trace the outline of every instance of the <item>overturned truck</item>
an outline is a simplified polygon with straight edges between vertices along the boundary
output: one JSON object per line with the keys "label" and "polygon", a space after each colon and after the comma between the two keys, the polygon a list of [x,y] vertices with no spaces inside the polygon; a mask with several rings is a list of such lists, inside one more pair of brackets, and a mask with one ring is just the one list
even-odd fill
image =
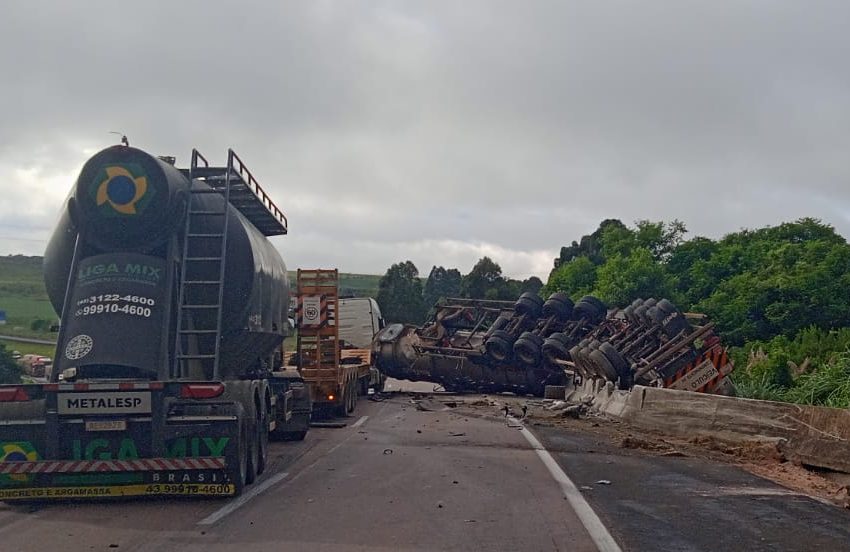
{"label": "overturned truck", "polygon": [[622,390],[637,384],[713,393],[729,393],[731,386],[727,377],[733,367],[710,322],[703,316],[683,313],[668,299],[638,299],[623,310],[611,310],[597,297],[585,296],[575,302],[565,293],[558,291],[545,300],[533,293],[524,293],[515,302],[453,298],[441,300],[435,307],[433,316],[421,327],[393,323],[377,334],[373,343],[373,357],[382,374],[399,379],[434,382],[451,392],[509,392],[542,396],[547,386],[561,386],[574,379],[612,381]]}

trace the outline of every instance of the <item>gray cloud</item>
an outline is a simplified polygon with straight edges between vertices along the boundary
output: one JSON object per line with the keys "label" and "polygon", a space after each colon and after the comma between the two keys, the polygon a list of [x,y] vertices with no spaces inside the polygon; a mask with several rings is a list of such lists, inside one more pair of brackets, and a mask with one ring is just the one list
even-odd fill
{"label": "gray cloud", "polygon": [[0,68],[7,77],[0,91],[3,119],[0,130],[0,253],[39,251],[63,197],[87,155],[115,141],[109,130],[126,132],[135,146],[185,159],[193,145],[219,159],[230,145],[239,152],[290,218],[292,234],[276,241],[291,266],[337,266],[346,271],[381,273],[391,263],[411,257],[425,274],[433,263],[468,270],[481,254],[490,254],[512,276],[545,275],[560,246],[593,230],[602,218],[684,220],[693,233],[709,236],[805,216],[820,217],[846,235],[850,232],[850,171],[845,158],[850,145],[850,78],[844,58],[850,43],[844,28],[850,9],[844,2],[752,2],[729,3],[679,2],[474,2],[269,3],[149,2],[132,6],[113,2],[11,2],[0,21]]}

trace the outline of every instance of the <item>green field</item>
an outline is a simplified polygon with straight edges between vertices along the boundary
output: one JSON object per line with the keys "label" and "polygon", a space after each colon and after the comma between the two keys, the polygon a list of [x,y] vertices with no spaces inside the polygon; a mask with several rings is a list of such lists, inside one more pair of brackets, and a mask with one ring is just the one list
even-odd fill
{"label": "green field", "polygon": [[57,320],[57,316],[47,298],[42,278],[42,257],[10,256],[0,257],[0,310],[6,311],[7,323],[0,326],[0,334],[36,337],[52,340],[56,335],[48,332],[32,331],[31,324],[38,319],[52,323]]}
{"label": "green field", "polygon": [[55,352],[55,347],[51,345],[24,343],[0,339],[0,344],[4,345],[7,351],[19,351],[22,355],[31,354],[36,354],[49,357],[53,357]]}
{"label": "green field", "polygon": [[[56,335],[52,333],[33,331],[30,327],[34,320],[41,319],[53,323],[58,319],[47,297],[42,278],[42,258],[16,255],[0,257],[0,310],[6,312],[7,324],[0,326],[0,335],[9,335],[55,339]],[[347,296],[376,296],[380,276],[344,273],[340,273],[340,294]],[[296,271],[290,271],[289,275],[293,289],[296,283]]]}

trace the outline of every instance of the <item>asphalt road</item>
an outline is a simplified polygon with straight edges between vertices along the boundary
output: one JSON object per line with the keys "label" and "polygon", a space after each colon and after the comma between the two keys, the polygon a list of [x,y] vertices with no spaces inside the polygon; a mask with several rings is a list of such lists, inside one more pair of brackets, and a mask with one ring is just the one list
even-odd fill
{"label": "asphalt road", "polygon": [[[403,394],[382,402],[361,401],[347,428],[313,428],[303,443],[273,443],[269,470],[238,500],[165,500],[51,504],[35,508],[0,505],[0,551],[178,550],[201,551],[308,550],[596,550],[608,534],[624,550],[850,550],[850,514],[789,492],[727,466],[687,459],[648,457],[569,432],[532,428],[555,462],[545,464],[546,451],[533,449],[525,433],[503,419],[468,416],[433,399],[420,411]],[[562,479],[557,464],[567,473]],[[596,484],[606,478],[611,485]]]}
{"label": "asphalt road", "polygon": [[[249,488],[246,503],[220,518],[222,510],[234,502],[225,500],[129,501],[103,503],[51,504],[31,512],[20,506],[0,506],[0,550],[78,551],[101,550],[184,550],[189,551],[308,550],[596,550],[593,542],[548,472],[518,430],[487,420],[461,416],[449,411],[418,411],[403,396],[382,402],[361,400],[349,426],[341,429],[313,428],[303,443],[274,443],[271,450],[272,464],[260,480]],[[251,499],[253,490],[271,482],[269,487]]]}

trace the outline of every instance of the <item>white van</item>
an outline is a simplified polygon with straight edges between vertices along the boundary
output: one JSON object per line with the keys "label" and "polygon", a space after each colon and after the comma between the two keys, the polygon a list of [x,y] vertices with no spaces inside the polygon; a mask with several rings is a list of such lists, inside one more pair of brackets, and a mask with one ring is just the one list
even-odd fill
{"label": "white van", "polygon": [[367,297],[363,298],[339,298],[339,338],[351,346],[361,349],[370,349],[373,337],[385,326],[378,304],[374,299]]}

